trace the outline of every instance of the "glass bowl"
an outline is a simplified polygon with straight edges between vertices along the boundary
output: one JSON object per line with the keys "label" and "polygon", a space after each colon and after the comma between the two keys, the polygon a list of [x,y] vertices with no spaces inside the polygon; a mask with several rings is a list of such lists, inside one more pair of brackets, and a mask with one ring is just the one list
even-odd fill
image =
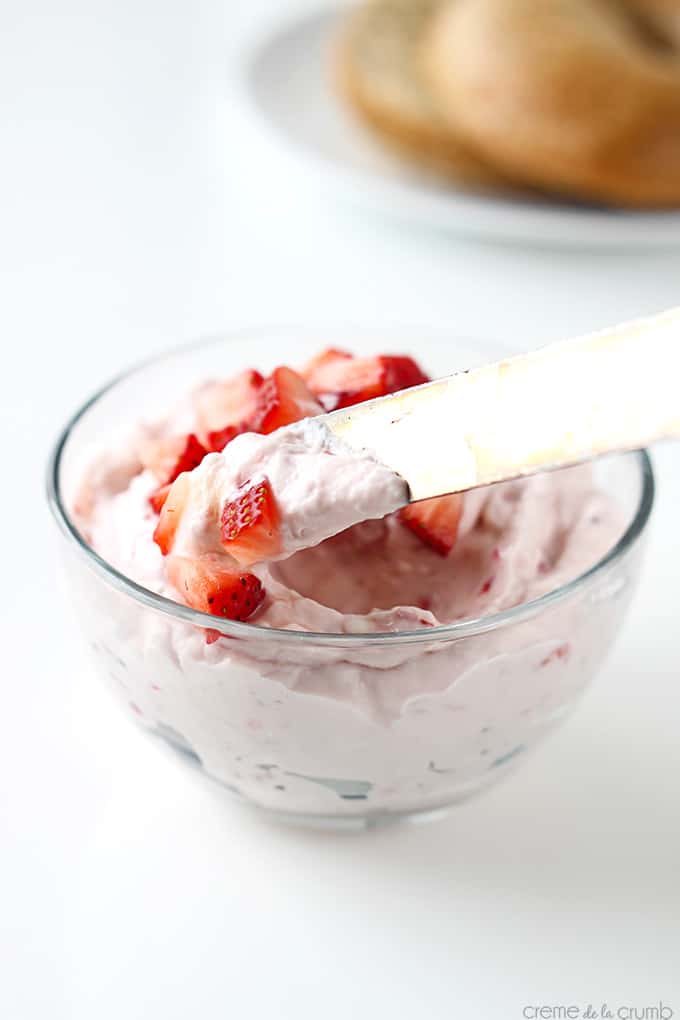
{"label": "glass bowl", "polygon": [[[75,414],[58,439],[48,469],[48,499],[61,535],[72,598],[97,669],[135,721],[200,773],[254,806],[293,823],[354,829],[401,818],[433,815],[497,782],[528,759],[529,753],[571,711],[603,660],[623,620],[639,573],[644,533],[655,495],[651,466],[645,451],[612,456],[594,464],[598,484],[617,501],[622,517],[621,533],[608,553],[575,580],[535,600],[496,614],[430,629],[386,634],[333,634],[278,630],[207,616],[149,591],[116,571],[87,545],[68,511],[93,445],[113,436],[123,422],[162,415],[192,384],[254,365],[264,371],[281,362],[300,364],[324,345],[346,346],[362,353],[385,350],[413,353],[433,375],[487,361],[499,351],[436,331],[324,327],[250,329],[176,350],[131,369],[100,390]],[[224,637],[208,645],[205,629],[218,630]]]}

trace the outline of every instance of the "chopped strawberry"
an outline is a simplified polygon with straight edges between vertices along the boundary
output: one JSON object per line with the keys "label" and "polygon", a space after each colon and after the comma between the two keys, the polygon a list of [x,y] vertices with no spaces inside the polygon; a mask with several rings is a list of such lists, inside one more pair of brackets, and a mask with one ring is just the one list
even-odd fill
{"label": "chopped strawberry", "polygon": [[221,535],[223,545],[239,564],[246,565],[262,561],[276,554],[280,549],[279,520],[278,508],[269,481],[266,477],[254,482],[250,481],[240,488],[234,498],[225,503],[221,518]]}
{"label": "chopped strawberry", "polygon": [[383,356],[381,359],[385,373],[385,383],[386,393],[392,393],[431,381],[428,376],[423,372],[418,364],[409,356]]}
{"label": "chopped strawberry", "polygon": [[570,643],[566,642],[558,646],[541,661],[540,665],[544,667],[552,663],[560,660],[565,661],[569,659],[571,651]]}
{"label": "chopped strawberry", "polygon": [[403,508],[399,512],[399,518],[408,527],[426,544],[443,556],[447,556],[455,545],[463,506],[463,497],[459,494],[426,499]]}
{"label": "chopped strawberry", "polygon": [[325,380],[329,369],[340,361],[355,360],[353,355],[341,349],[329,347],[322,351],[308,362],[301,373],[313,393],[322,392],[326,389]]}
{"label": "chopped strawberry", "polygon": [[260,580],[253,573],[239,573],[225,568],[219,556],[206,555],[196,559],[174,556],[167,559],[167,573],[170,581],[190,607],[216,616],[233,620],[245,621],[255,612],[265,598],[265,591]]}
{"label": "chopped strawberry", "polygon": [[178,436],[155,440],[149,440],[142,444],[140,455],[143,465],[155,475],[161,486],[170,484],[183,472],[192,470],[200,464],[204,456],[209,452],[199,440],[194,433],[183,436]]}
{"label": "chopped strawberry", "polygon": [[411,357],[386,355],[361,358],[351,358],[331,349],[321,355],[306,370],[310,387],[327,410],[345,407],[429,381],[427,377]]}
{"label": "chopped strawberry", "polygon": [[325,363],[318,366],[314,374],[314,391],[326,409],[330,410],[347,406],[382,395],[387,392],[384,387],[384,372],[379,357],[366,358],[328,358]]}
{"label": "chopped strawberry", "polygon": [[264,434],[268,434],[283,426],[293,423],[306,417],[314,416],[323,412],[323,408],[317,401],[302,377],[288,367],[282,366],[275,369],[271,375],[264,382],[258,393],[255,410],[248,421],[249,430]]}
{"label": "chopped strawberry", "polygon": [[190,486],[190,477],[189,473],[183,473],[175,481],[170,488],[161,510],[159,520],[154,532],[153,539],[160,549],[164,556],[171,551],[179,524],[188,498]]}
{"label": "chopped strawberry", "polygon": [[169,493],[171,487],[170,483],[157,489],[149,495],[149,503],[156,514],[160,514]]}
{"label": "chopped strawberry", "polygon": [[199,388],[194,395],[194,400],[200,428],[203,433],[207,434],[244,421],[253,413],[258,393],[263,382],[263,377],[258,371],[250,369],[242,372],[235,376],[223,381],[208,382]]}
{"label": "chopped strawberry", "polygon": [[207,445],[211,452],[222,452],[229,442],[237,436],[248,430],[246,423],[241,423],[236,425],[228,425],[221,429],[209,432],[207,436]]}

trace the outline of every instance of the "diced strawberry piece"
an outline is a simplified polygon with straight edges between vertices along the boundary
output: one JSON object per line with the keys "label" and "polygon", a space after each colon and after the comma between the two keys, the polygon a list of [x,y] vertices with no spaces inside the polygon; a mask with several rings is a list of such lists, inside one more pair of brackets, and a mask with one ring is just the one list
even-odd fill
{"label": "diced strawberry piece", "polygon": [[343,350],[331,347],[325,349],[309,361],[301,373],[313,393],[323,392],[327,388],[324,381],[330,368],[340,361],[354,360],[352,354]]}
{"label": "diced strawberry piece", "polygon": [[211,452],[222,452],[229,442],[237,436],[248,430],[246,423],[241,423],[237,425],[229,425],[222,429],[209,432],[207,436],[207,445]]}
{"label": "diced strawberry piece", "polygon": [[156,514],[160,514],[172,486],[168,484],[157,489],[149,495],[149,503]]}
{"label": "diced strawberry piece", "polygon": [[248,565],[265,560],[280,551],[279,516],[277,505],[268,478],[263,478],[254,482],[248,482],[238,490],[234,498],[225,503],[221,517],[221,531],[222,543],[231,556],[241,565]]}
{"label": "diced strawberry piece", "polygon": [[387,394],[428,382],[429,378],[412,358],[407,356],[388,356],[381,357],[385,373],[385,388]]}
{"label": "diced strawberry piece", "polygon": [[429,381],[427,377],[411,357],[386,355],[361,358],[349,358],[331,350],[320,356],[308,377],[313,391],[327,410],[345,407]]}
{"label": "diced strawberry piece", "polygon": [[195,434],[188,434],[180,455],[174,465],[169,477],[166,480],[165,484],[171,484],[182,473],[192,471],[198,466],[209,451],[205,447],[198,439]]}
{"label": "diced strawberry piece", "polygon": [[150,440],[142,444],[140,452],[140,458],[144,466],[154,474],[162,486],[172,483],[183,472],[192,470],[200,464],[204,456],[209,452],[198,439],[194,433],[184,436],[170,437],[158,440]]}
{"label": "diced strawberry piece", "polygon": [[463,496],[457,494],[423,500],[405,507],[399,511],[399,519],[408,527],[425,543],[441,555],[448,556],[455,544],[463,508]]}
{"label": "diced strawberry piece", "polygon": [[187,502],[190,486],[190,476],[187,472],[177,478],[170,488],[160,512],[160,517],[153,536],[154,541],[159,547],[164,556],[171,551],[179,524]]}
{"label": "diced strawberry piece", "polygon": [[571,652],[571,647],[569,643],[565,642],[556,648],[541,661],[540,665],[544,667],[552,663],[560,660],[565,661],[569,659]]}
{"label": "diced strawberry piece", "polygon": [[258,609],[265,597],[265,591],[260,580],[253,573],[239,573],[225,568],[219,556],[207,555],[197,559],[175,556],[170,556],[166,562],[168,578],[187,604],[194,609],[227,619],[245,621]]}
{"label": "diced strawberry piece", "polygon": [[324,406],[328,410],[344,407],[385,394],[384,381],[384,370],[379,357],[366,357],[368,358],[329,359],[322,365],[318,367],[315,373],[314,391]]}
{"label": "diced strawberry piece", "polygon": [[263,382],[263,377],[258,371],[249,369],[227,380],[206,383],[195,392],[194,399],[200,430],[205,434],[222,429],[229,425],[235,425],[247,419],[254,411],[258,392]]}
{"label": "diced strawberry piece", "polygon": [[264,382],[258,393],[255,410],[248,422],[249,430],[264,434],[268,434],[279,428],[311,416],[315,416],[323,412],[323,408],[315,398],[302,377],[288,367],[280,366]]}

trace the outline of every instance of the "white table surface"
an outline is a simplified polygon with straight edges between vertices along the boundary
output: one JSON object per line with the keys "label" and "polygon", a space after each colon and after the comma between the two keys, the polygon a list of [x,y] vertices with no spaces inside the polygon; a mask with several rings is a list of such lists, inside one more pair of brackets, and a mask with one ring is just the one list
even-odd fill
{"label": "white table surface", "polygon": [[671,447],[658,452],[659,496],[644,578],[626,631],[578,713],[516,778],[433,826],[395,828],[359,837],[307,834],[270,826],[199,786],[135,732],[93,680],[60,586],[54,531],[43,503],[42,478],[45,454],[62,420],[99,382],[130,361],[174,343],[243,323],[332,320],[449,325],[453,332],[498,338],[517,348],[668,306],[680,299],[680,252],[596,254],[475,245],[381,221],[301,190],[294,173],[256,145],[232,99],[226,67],[249,33],[278,5],[179,0],[5,0],[0,17],[0,332],[5,370],[0,376],[0,412],[4,437],[2,536],[3,711],[0,715],[0,1017],[4,1020],[143,1020],[385,1017],[441,1020],[456,1017],[509,1020],[536,1006],[650,1007],[662,1000],[680,1016],[680,819],[679,547],[680,455]]}

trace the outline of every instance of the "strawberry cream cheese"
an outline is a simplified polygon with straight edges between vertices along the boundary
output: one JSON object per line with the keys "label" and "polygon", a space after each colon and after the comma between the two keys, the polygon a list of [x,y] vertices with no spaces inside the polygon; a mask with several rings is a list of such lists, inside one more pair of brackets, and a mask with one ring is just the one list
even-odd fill
{"label": "strawberry cream cheese", "polygon": [[[410,359],[353,359],[341,352],[325,352],[301,375],[245,373],[226,384],[206,384],[164,422],[141,426],[124,447],[104,449],[93,459],[72,510],[85,539],[103,559],[142,587],[225,620],[248,621],[247,636],[170,618],[109,594],[87,598],[85,612],[96,613],[100,632],[92,647],[139,721],[209,775],[260,806],[292,815],[334,817],[406,812],[448,804],[484,786],[510,765],[564,714],[599,663],[613,634],[628,587],[625,577],[585,600],[574,598],[515,627],[484,630],[465,639],[433,640],[434,628],[528,602],[578,576],[605,555],[624,530],[619,509],[595,486],[589,467],[579,467],[406,507],[407,483],[367,453],[353,452],[310,415],[397,387],[418,381],[426,378]],[[394,645],[372,638],[406,631],[414,636]],[[354,635],[351,643],[333,642],[338,635]]]}
{"label": "strawberry cream cheese", "polygon": [[238,436],[220,453],[208,454],[191,474],[186,508],[174,541],[173,553],[194,558],[202,553],[227,553],[216,523],[224,506],[241,488],[261,479],[266,479],[277,506],[277,547],[267,553],[266,560],[282,559],[301,549],[313,546],[358,522],[383,517],[403,506],[408,500],[408,487],[404,480],[367,454],[360,455],[339,440],[317,420],[304,420],[265,436],[249,433]]}

